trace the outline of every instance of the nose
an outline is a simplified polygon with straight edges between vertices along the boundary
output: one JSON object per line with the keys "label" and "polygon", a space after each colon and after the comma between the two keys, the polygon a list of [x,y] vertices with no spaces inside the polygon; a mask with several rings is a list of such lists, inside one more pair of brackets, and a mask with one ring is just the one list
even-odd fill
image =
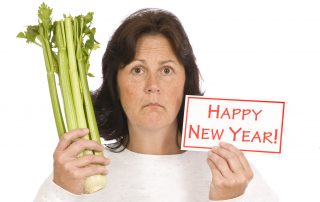
{"label": "nose", "polygon": [[149,75],[149,77],[147,79],[145,88],[144,92],[148,94],[155,93],[160,93],[160,88],[158,82],[157,76],[155,75]]}

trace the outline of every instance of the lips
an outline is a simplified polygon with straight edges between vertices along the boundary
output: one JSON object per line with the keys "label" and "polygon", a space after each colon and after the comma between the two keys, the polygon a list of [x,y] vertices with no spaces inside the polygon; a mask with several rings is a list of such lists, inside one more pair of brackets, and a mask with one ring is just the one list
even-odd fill
{"label": "lips", "polygon": [[144,108],[147,107],[162,107],[163,109],[163,106],[158,103],[149,103],[143,106]]}

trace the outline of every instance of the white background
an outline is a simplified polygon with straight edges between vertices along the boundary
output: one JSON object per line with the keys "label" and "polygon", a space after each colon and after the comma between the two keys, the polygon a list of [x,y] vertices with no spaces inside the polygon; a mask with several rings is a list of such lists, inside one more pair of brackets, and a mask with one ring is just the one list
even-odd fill
{"label": "white background", "polygon": [[[320,201],[319,190],[320,172],[320,118],[319,74],[320,60],[320,6],[318,2],[309,0],[291,1],[276,0],[262,1],[255,0],[193,1],[189,2],[183,1],[150,0],[140,1],[113,1],[54,0],[45,2],[53,8],[55,20],[62,18],[63,13],[75,15],[89,11],[95,11],[94,25],[97,29],[97,39],[101,44],[101,48],[92,55],[91,60],[92,66],[91,70],[97,77],[90,80],[90,87],[92,91],[99,86],[101,74],[101,58],[109,38],[120,23],[126,16],[140,8],[151,7],[160,7],[175,13],[181,20],[190,38],[203,78],[203,86],[208,96],[226,98],[273,100],[286,101],[286,108],[282,154],[246,153],[249,160],[255,164],[282,201]],[[1,29],[0,36],[0,56],[1,60],[0,85],[0,121],[1,129],[0,152],[1,156],[0,175],[0,201],[32,201],[40,185],[52,170],[52,154],[58,140],[54,123],[48,91],[44,64],[41,51],[38,47],[26,44],[23,40],[14,38],[18,32],[24,30],[24,26],[37,23],[37,9],[41,2],[36,0],[11,0],[3,3],[0,8]]]}

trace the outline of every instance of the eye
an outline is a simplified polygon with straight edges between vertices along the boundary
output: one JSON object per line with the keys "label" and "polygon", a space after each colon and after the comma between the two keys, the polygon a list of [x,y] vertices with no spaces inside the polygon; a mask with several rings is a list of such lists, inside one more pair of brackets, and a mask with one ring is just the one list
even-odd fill
{"label": "eye", "polygon": [[172,67],[168,66],[166,66],[162,68],[162,73],[165,75],[169,75],[173,73],[173,71]]}
{"label": "eye", "polygon": [[135,67],[131,69],[131,73],[136,74],[134,75],[139,75],[143,73],[144,71],[142,67]]}

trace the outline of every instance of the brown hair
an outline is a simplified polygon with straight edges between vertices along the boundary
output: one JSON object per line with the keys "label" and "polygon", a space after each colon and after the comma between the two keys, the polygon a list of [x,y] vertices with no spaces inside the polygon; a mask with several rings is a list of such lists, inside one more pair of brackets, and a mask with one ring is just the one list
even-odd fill
{"label": "brown hair", "polygon": [[[176,56],[183,65],[185,70],[186,78],[184,89],[184,95],[202,95],[199,84],[200,73],[196,64],[195,59],[191,45],[182,25],[177,17],[171,13],[167,11],[159,9],[142,9],[128,16],[114,33],[109,42],[102,60],[103,82],[100,88],[93,95],[93,101],[99,129],[101,136],[108,140],[116,138],[120,140],[109,149],[115,151],[122,146],[126,148],[129,140],[127,122],[126,116],[120,102],[117,87],[117,72],[132,61],[135,55],[136,48],[136,44],[139,38],[147,34],[160,34],[168,39]],[[182,104],[178,113],[177,119],[178,125],[178,129],[182,131],[185,98],[183,98]]]}

